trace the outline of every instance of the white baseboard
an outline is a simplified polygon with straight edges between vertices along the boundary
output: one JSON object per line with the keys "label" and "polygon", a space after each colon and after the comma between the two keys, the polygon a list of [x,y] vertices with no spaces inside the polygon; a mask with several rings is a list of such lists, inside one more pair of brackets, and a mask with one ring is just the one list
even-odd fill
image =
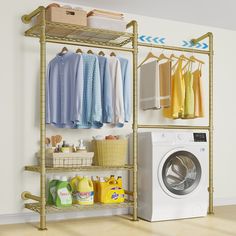
{"label": "white baseboard", "polygon": [[[106,216],[117,215],[128,214],[128,209],[108,209],[104,210],[89,211],[73,212],[68,212],[53,214],[48,214],[47,216],[47,220],[50,221],[58,220],[75,219],[90,217]],[[38,222],[39,220],[39,214],[37,213],[17,213],[15,214],[6,214],[0,215],[0,225],[7,224],[27,223],[28,222]]]}
{"label": "white baseboard", "polygon": [[214,205],[217,206],[232,205],[236,205],[236,197],[234,198],[215,198],[214,201]]}

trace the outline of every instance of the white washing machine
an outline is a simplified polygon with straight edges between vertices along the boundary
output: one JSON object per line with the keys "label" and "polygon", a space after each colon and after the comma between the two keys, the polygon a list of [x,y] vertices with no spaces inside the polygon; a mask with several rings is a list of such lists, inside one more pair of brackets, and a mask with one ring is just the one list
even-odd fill
{"label": "white washing machine", "polygon": [[149,221],[156,221],[207,216],[208,200],[208,133],[205,131],[159,131],[153,132],[139,133],[138,140],[138,216]]}

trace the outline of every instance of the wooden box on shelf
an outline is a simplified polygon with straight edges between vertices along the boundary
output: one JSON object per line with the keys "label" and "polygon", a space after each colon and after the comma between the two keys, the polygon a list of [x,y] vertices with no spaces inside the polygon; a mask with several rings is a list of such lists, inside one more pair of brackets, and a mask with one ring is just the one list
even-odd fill
{"label": "wooden box on shelf", "polygon": [[[87,26],[87,12],[83,10],[79,10],[69,9],[61,7],[51,7],[47,9],[46,10],[46,21],[49,21],[62,23],[73,24],[83,26]],[[42,17],[40,14],[37,19],[37,23],[41,22]]]}

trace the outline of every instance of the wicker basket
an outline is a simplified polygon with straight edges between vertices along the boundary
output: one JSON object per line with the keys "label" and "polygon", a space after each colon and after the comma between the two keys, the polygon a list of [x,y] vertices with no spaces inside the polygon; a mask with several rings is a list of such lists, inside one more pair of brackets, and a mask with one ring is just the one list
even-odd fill
{"label": "wicker basket", "polygon": [[122,139],[118,140],[95,140],[93,141],[94,157],[94,163],[95,165],[104,166],[120,166],[125,164],[125,160],[127,155],[128,142],[129,141],[125,139]]}

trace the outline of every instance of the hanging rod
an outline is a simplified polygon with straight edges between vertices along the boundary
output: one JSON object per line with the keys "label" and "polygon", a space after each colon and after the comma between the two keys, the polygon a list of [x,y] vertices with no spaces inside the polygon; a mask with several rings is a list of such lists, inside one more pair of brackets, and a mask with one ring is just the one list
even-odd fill
{"label": "hanging rod", "polygon": [[210,52],[211,51],[207,51],[195,49],[185,48],[173,46],[161,45],[145,43],[138,42],[138,46],[145,47],[158,48],[167,50],[171,50],[178,51],[194,53],[203,54],[208,54],[209,56]]}
{"label": "hanging rod", "polygon": [[204,130],[208,130],[211,128],[208,126],[192,126],[176,125],[144,125],[140,124],[139,126],[138,124],[138,128],[150,128],[165,129],[193,129],[202,130],[200,129]]}
{"label": "hanging rod", "polygon": [[50,43],[63,44],[79,46],[91,47],[96,48],[101,48],[114,50],[130,52],[132,52],[135,50],[132,48],[123,47],[113,46],[109,46],[96,44],[92,44],[81,42],[76,42],[63,40],[51,39],[46,39],[46,42]]}

